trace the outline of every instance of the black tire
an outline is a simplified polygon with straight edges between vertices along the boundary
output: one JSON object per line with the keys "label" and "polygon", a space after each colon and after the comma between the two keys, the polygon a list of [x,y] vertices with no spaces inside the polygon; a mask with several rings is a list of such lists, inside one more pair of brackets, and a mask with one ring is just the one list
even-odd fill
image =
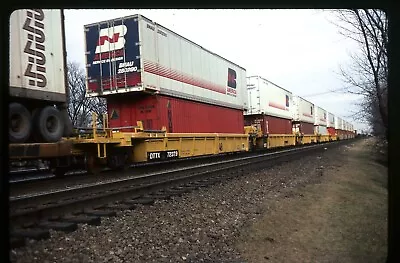
{"label": "black tire", "polygon": [[11,103],[9,106],[9,139],[11,143],[21,143],[25,142],[30,136],[32,128],[31,121],[31,116],[29,112],[22,104],[16,103]]}
{"label": "black tire", "polygon": [[60,112],[56,108],[51,106],[47,106],[39,111],[34,115],[36,115],[34,120],[35,130],[38,136],[38,138],[44,142],[55,142],[59,141],[62,137],[64,130],[64,124]]}

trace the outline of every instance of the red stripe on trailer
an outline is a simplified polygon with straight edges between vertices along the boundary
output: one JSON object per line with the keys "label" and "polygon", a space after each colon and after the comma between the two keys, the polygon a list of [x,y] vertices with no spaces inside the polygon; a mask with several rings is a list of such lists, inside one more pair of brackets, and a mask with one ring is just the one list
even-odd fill
{"label": "red stripe on trailer", "polygon": [[205,80],[191,76],[185,73],[177,71],[153,62],[149,61],[144,61],[144,68],[145,72],[153,74],[170,79],[181,82],[187,84],[195,86],[214,91],[219,93],[226,94],[226,86],[215,85],[215,84]]}
{"label": "red stripe on trailer", "polygon": [[268,104],[271,108],[272,107],[283,110],[287,111],[289,110],[285,108],[285,106],[272,102],[268,102],[270,103]]}

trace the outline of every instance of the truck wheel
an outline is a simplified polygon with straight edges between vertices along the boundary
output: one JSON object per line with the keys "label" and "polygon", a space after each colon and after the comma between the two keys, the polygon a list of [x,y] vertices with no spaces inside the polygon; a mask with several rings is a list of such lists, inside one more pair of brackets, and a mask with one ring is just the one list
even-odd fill
{"label": "truck wheel", "polygon": [[22,105],[18,103],[11,103],[9,106],[9,138],[10,142],[15,143],[22,143],[26,141],[29,137],[32,129],[31,122],[31,116],[28,110]]}
{"label": "truck wheel", "polygon": [[60,140],[63,134],[64,130],[64,124],[60,112],[55,108],[51,106],[47,106],[39,111],[34,115],[36,115],[34,121],[35,129],[41,139],[45,142],[56,142]]}

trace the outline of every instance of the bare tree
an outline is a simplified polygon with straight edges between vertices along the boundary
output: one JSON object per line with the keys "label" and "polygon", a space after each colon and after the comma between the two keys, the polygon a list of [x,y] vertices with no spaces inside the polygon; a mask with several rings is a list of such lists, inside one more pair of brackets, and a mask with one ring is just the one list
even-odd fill
{"label": "bare tree", "polygon": [[103,125],[103,121],[102,114],[106,113],[107,109],[106,100],[103,98],[94,97],[96,98],[86,98],[86,79],[84,70],[80,67],[78,63],[72,62],[68,62],[68,85],[70,90],[69,94],[68,103],[68,113],[70,118],[72,122],[75,127],[90,127],[92,122],[92,112],[95,112],[98,116],[97,122],[97,126],[101,127]]}
{"label": "bare tree", "polygon": [[388,121],[387,95],[388,61],[387,49],[388,45],[388,20],[385,12],[381,10],[357,9],[335,11],[340,21],[337,25],[340,29],[341,34],[355,41],[359,44],[360,48],[359,52],[351,55],[352,63],[348,68],[340,67],[340,73],[346,86],[346,93],[362,95],[363,100],[359,105],[362,109],[356,114],[356,118],[365,120],[371,125],[373,130],[376,134],[386,136],[387,135]]}

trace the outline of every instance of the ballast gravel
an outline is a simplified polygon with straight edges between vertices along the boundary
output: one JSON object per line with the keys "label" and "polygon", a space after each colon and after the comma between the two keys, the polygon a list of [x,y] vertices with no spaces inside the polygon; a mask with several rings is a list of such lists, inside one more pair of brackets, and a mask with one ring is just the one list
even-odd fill
{"label": "ballast gravel", "polygon": [[180,197],[174,197],[170,200],[157,200],[153,206],[139,206],[136,210],[119,212],[117,217],[103,218],[100,226],[80,225],[77,231],[67,234],[61,232],[51,231],[51,238],[47,240],[36,241],[30,240],[25,247],[10,250],[10,258],[12,262],[136,262],[243,262],[234,243],[239,241],[241,231],[246,231],[246,227],[250,225],[262,215],[261,206],[267,200],[282,198],[290,194],[290,188],[305,186],[310,183],[317,183],[323,175],[325,169],[335,169],[342,164],[336,163],[334,157],[347,151],[349,146],[340,146],[333,148],[328,146],[323,153],[316,153],[254,173],[246,174],[226,182],[220,183],[185,194]]}

